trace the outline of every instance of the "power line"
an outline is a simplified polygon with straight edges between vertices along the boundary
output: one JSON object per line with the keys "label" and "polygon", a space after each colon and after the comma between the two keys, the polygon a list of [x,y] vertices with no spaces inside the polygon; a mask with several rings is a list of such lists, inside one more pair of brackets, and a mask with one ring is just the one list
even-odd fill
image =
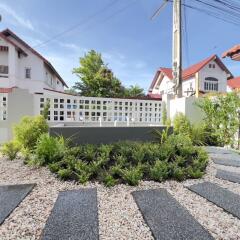
{"label": "power line", "polygon": [[[211,11],[210,9],[202,8],[204,7],[199,7],[195,5],[191,5],[184,3],[183,4],[184,6],[190,9],[195,10],[210,16],[225,22],[233,24],[237,26],[240,26],[240,18],[233,17],[228,15],[227,17],[221,13],[220,13],[217,11]],[[194,0],[196,1],[198,0]]]}
{"label": "power line", "polygon": [[97,16],[105,11],[117,3],[120,0],[115,0],[113,1],[112,1],[104,7],[97,11],[96,12],[85,19],[85,21],[81,22],[78,23],[59,33],[53,36],[47,40],[40,43],[34,46],[33,48],[36,48],[45,45],[50,42],[54,40],[71,31],[83,25],[84,25],[89,22]]}
{"label": "power line", "polygon": [[[184,46],[186,56],[187,64],[188,66],[189,64],[189,47],[188,36],[187,25],[186,8],[184,5],[183,14],[184,18],[183,25],[183,34],[184,42],[185,48]],[[185,3],[185,0],[182,2]]]}

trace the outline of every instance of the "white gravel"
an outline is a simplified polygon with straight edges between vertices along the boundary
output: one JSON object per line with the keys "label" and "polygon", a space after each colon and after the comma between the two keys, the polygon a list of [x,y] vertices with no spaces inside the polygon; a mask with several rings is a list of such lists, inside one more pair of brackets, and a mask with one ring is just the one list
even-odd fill
{"label": "white gravel", "polygon": [[37,183],[37,186],[33,190],[4,222],[0,227],[0,240],[21,239],[25,240],[32,239],[39,239],[41,232],[53,206],[59,192],[68,189],[76,189],[84,187],[97,187],[98,194],[100,239],[114,240],[121,239],[129,240],[134,239],[153,239],[152,235],[148,227],[145,223],[130,192],[135,190],[155,188],[166,188],[207,230],[217,239],[235,240],[240,239],[240,220],[225,212],[220,208],[209,202],[203,198],[183,187],[185,186],[205,181],[214,182],[240,195],[240,185],[223,180],[215,178],[216,167],[227,170],[240,172],[239,168],[223,167],[210,162],[207,169],[207,173],[202,180],[188,180],[181,183],[173,181],[169,181],[161,183],[142,181],[138,187],[132,187],[124,185],[119,185],[109,189],[97,183],[89,183],[85,186],[76,184],[72,182],[63,182],[57,179],[45,168],[31,168],[23,164],[22,160],[8,161],[0,156],[0,185],[6,184]]}

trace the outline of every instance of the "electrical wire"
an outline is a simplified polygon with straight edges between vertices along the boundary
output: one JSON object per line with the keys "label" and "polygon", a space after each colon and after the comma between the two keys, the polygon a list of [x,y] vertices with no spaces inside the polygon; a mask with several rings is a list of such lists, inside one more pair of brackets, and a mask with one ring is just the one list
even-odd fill
{"label": "electrical wire", "polygon": [[102,13],[104,12],[111,7],[116,4],[119,0],[115,0],[113,1],[112,1],[108,4],[102,8],[86,18],[85,20],[74,25],[59,33],[53,36],[47,40],[40,43],[34,46],[33,47],[33,48],[37,48],[47,44],[52,41],[60,37],[65,34],[70,32],[77,28],[86,24]]}

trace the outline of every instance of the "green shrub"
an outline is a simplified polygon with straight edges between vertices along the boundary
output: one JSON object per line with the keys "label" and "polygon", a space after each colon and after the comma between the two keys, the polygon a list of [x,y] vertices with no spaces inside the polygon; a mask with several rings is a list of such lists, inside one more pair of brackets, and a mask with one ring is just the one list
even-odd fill
{"label": "green shrub", "polygon": [[186,177],[186,173],[184,169],[184,168],[179,167],[175,166],[173,168],[173,175],[172,173],[173,178],[179,181],[183,181]]}
{"label": "green shrub", "polygon": [[4,144],[3,145],[1,149],[2,154],[8,158],[8,159],[13,160],[17,157],[18,152],[20,151],[20,147],[18,143],[14,141],[9,141],[11,142],[8,142]]}
{"label": "green shrub", "polygon": [[27,116],[21,119],[20,123],[15,126],[14,129],[14,137],[19,144],[24,148],[31,150],[34,150],[35,147],[39,137],[44,133],[48,133],[48,126],[46,121],[43,116],[37,116],[33,117]]}
{"label": "green shrub", "polygon": [[65,141],[62,137],[57,138],[49,136],[48,134],[42,134],[38,140],[37,145],[35,151],[37,161],[39,165],[44,165],[62,160],[63,157],[66,150],[66,146]]}
{"label": "green shrub", "polygon": [[173,124],[174,128],[174,132],[177,134],[180,134],[190,136],[191,134],[191,124],[189,120],[187,118],[183,113],[177,113],[174,118]]}
{"label": "green shrub", "polygon": [[116,179],[115,180],[113,176],[107,173],[106,173],[104,177],[103,178],[103,182],[106,187],[112,187],[116,185],[118,181]]}
{"label": "green shrub", "polygon": [[71,177],[72,171],[71,169],[61,169],[59,170],[58,170],[57,174],[60,179],[65,180],[69,179]]}
{"label": "green shrub", "polygon": [[202,124],[200,125],[192,125],[192,127],[190,137],[194,145],[201,146],[203,146],[207,144],[206,137],[208,133],[207,133],[204,125]]}
{"label": "green shrub", "polygon": [[187,170],[187,173],[190,178],[197,178],[195,179],[200,178],[203,176],[204,172],[203,172],[199,169],[194,169],[193,167],[189,167]]}
{"label": "green shrub", "polygon": [[157,160],[154,165],[150,168],[150,175],[151,179],[156,180],[154,181],[158,181],[160,182],[168,178],[169,173],[169,169],[168,168],[169,164],[168,163],[163,161]]}
{"label": "green shrub", "polygon": [[58,162],[56,163],[52,163],[48,165],[50,171],[54,173],[57,173],[61,168],[59,163]]}
{"label": "green shrub", "polygon": [[143,175],[143,173],[141,167],[131,167],[130,169],[126,169],[122,170],[122,179],[129,184],[129,185],[134,186],[138,185],[139,181],[142,179]]}
{"label": "green shrub", "polygon": [[140,180],[153,180],[161,182],[167,179],[174,179],[181,181],[189,177],[196,178],[202,176],[206,168],[208,157],[205,151],[199,147],[193,145],[189,136],[184,134],[174,134],[167,136],[165,140],[161,143],[151,142],[146,143],[140,142],[119,142],[108,145],[85,145],[69,148],[63,138],[57,138],[51,137],[47,134],[44,134],[38,139],[34,157],[28,163],[42,165],[48,165],[50,171],[55,173],[62,179],[74,179],[81,183],[85,183],[92,180],[97,180],[104,183],[108,187],[113,186],[118,183],[127,183],[134,186],[138,184]]}

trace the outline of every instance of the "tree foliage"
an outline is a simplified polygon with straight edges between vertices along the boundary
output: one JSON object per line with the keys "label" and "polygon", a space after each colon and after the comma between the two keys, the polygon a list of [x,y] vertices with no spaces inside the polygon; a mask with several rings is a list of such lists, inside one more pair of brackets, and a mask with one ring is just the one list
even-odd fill
{"label": "tree foliage", "polygon": [[166,125],[167,121],[167,111],[166,104],[167,103],[163,102],[162,107],[163,108],[162,113],[162,124],[165,125]]}
{"label": "tree foliage", "polygon": [[103,61],[101,54],[93,50],[84,55],[84,57],[80,58],[80,66],[73,69],[73,73],[75,73],[80,79],[80,81],[75,83],[74,88],[75,89],[80,91],[81,95],[87,96],[102,97],[108,97],[119,96],[123,94],[123,88],[120,81],[116,78],[111,70],[107,66]]}
{"label": "tree foliage", "polygon": [[113,74],[112,70],[108,68],[107,64],[105,64],[102,58],[101,54],[93,50],[91,50],[80,59],[80,66],[73,69],[73,73],[79,77],[80,81],[75,83],[73,87],[76,91],[79,91],[81,95],[95,97],[139,97],[144,96],[144,90],[138,86],[130,86],[130,88],[125,88],[117,77]]}
{"label": "tree foliage", "polygon": [[48,98],[46,102],[44,105],[44,107],[41,115],[43,116],[45,120],[48,120],[48,115],[50,107],[50,101]]}
{"label": "tree foliage", "polygon": [[240,98],[237,93],[228,93],[225,95],[217,95],[209,98],[209,97],[204,98],[198,105],[202,110],[205,114],[205,123],[210,128],[212,132],[212,136],[216,138],[220,145],[229,145],[233,144],[234,140],[234,136],[236,133],[239,127],[238,109],[240,108]]}
{"label": "tree foliage", "polygon": [[125,94],[124,92],[125,97],[142,97],[146,94],[144,94],[144,89],[143,89],[137,85],[132,85],[128,88],[125,88]]}

